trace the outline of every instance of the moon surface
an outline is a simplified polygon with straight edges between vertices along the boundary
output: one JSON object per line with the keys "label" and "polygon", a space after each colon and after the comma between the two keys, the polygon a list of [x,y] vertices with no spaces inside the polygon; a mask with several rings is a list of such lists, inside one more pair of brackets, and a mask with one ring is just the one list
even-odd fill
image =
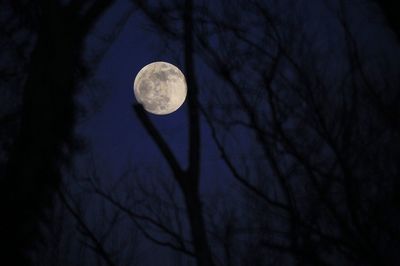
{"label": "moon surface", "polygon": [[169,63],[160,61],[151,63],[143,67],[138,73],[134,81],[134,95],[138,102],[143,105],[144,109],[149,112],[158,115],[164,115],[169,114],[177,110],[184,102],[187,94],[187,86],[185,78],[182,72],[175,66]]}

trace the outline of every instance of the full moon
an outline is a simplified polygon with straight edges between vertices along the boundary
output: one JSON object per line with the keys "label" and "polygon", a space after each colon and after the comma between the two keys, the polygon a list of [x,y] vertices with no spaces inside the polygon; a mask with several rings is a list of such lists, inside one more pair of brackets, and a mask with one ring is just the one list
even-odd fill
{"label": "full moon", "polygon": [[185,78],[182,72],[175,66],[166,62],[153,62],[143,67],[138,73],[134,81],[134,94],[137,101],[142,104],[145,110],[156,115],[164,115],[169,114],[177,110],[184,102],[187,94],[187,87]]}

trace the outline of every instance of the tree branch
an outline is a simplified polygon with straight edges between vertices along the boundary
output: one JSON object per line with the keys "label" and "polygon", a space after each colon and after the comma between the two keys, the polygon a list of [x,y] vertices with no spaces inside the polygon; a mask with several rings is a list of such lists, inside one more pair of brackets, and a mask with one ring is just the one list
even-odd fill
{"label": "tree branch", "polygon": [[58,194],[61,201],[65,206],[67,209],[73,216],[78,223],[79,227],[83,230],[82,233],[83,234],[89,238],[90,240],[94,245],[94,247],[90,245],[95,252],[99,254],[102,259],[110,266],[114,266],[116,265],[111,258],[111,257],[107,252],[100,241],[99,241],[95,235],[88,226],[81,216],[68,201],[65,196],[61,190],[58,190]]}
{"label": "tree branch", "polygon": [[179,163],[170,148],[161,135],[150,120],[146,113],[141,105],[137,104],[132,106],[135,112],[142,124],[145,128],[156,144],[158,148],[167,161],[177,181],[181,184],[183,177],[183,171],[180,166]]}

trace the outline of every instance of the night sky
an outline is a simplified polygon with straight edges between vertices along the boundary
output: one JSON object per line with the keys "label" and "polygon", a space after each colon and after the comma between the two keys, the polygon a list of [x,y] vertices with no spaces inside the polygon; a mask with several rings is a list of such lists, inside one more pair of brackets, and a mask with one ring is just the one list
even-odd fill
{"label": "night sky", "polygon": [[[134,164],[150,167],[154,165],[163,165],[163,159],[156,146],[141,125],[132,109],[132,104],[136,103],[133,92],[133,80],[141,68],[154,61],[166,61],[174,64],[184,71],[182,61],[178,61],[180,45],[178,44],[169,51],[164,51],[162,41],[155,32],[150,31],[150,23],[137,13],[133,13],[116,39],[111,45],[104,56],[93,77],[94,81],[100,83],[99,87],[89,88],[90,92],[84,92],[81,97],[82,101],[88,102],[89,110],[94,105],[95,111],[89,113],[86,119],[79,125],[78,132],[82,133],[87,139],[94,155],[111,173],[110,178],[116,177],[126,170],[127,166]],[[187,166],[187,136],[188,132],[187,107],[185,102],[176,112],[166,116],[149,115],[154,123],[168,142],[183,166]],[[219,155],[215,147],[211,145],[212,141],[208,127],[203,118],[202,123],[202,135],[203,147],[202,168],[204,176],[201,180],[208,190],[220,185],[221,178],[227,171],[218,162]],[[103,22],[105,27],[114,21],[116,16],[127,11],[132,5],[120,0],[106,15],[98,26],[98,36],[103,32]],[[96,108],[98,101],[101,108]],[[205,67],[200,65],[200,70]],[[98,45],[94,39],[94,45]]]}
{"label": "night sky", "polygon": [[[282,1],[200,1],[195,0],[149,1],[134,0],[52,1],[32,2],[21,0],[14,3],[0,2],[0,24],[5,25],[0,32],[0,217],[0,265],[9,260],[15,262],[7,265],[195,265],[199,266],[316,265],[398,265],[400,251],[399,159],[400,153],[400,21],[390,0],[368,0],[349,2],[340,0]],[[144,112],[134,97],[133,83],[137,73],[146,65],[156,61],[164,61],[175,65],[184,73],[188,84],[188,95],[184,104],[172,114],[160,116]]]}

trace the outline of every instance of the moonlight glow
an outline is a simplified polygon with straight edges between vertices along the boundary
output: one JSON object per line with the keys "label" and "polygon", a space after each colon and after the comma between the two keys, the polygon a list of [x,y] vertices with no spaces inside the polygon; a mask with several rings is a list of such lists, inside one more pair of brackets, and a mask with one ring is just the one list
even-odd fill
{"label": "moonlight glow", "polygon": [[187,92],[187,87],[184,75],[176,66],[165,62],[153,62],[142,68],[137,75],[134,82],[134,93],[138,102],[143,105],[144,109],[149,112],[154,114],[161,115],[169,114],[177,110],[182,105],[185,100]]}

